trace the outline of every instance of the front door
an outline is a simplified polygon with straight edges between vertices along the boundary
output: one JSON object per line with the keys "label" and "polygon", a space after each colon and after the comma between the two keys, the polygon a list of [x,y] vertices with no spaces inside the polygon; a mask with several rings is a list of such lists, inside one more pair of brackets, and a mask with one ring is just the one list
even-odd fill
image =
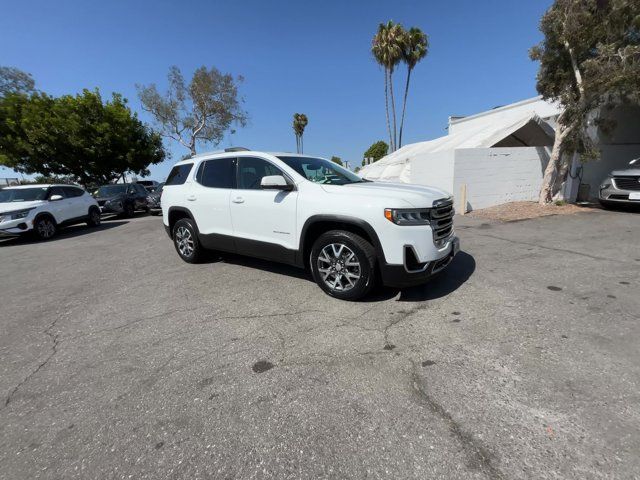
{"label": "front door", "polygon": [[267,190],[260,188],[261,181],[264,176],[275,175],[285,175],[278,167],[266,160],[254,157],[239,157],[237,164],[237,188],[231,192],[230,208],[234,234],[239,253],[287,262],[291,262],[298,247],[295,233],[296,219],[297,191]]}

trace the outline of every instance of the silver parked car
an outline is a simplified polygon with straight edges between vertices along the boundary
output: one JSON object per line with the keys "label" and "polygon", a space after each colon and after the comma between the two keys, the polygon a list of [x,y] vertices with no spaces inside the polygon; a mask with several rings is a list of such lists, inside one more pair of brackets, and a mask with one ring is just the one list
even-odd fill
{"label": "silver parked car", "polygon": [[635,204],[640,205],[640,158],[636,158],[629,163],[630,168],[621,170],[616,170],[611,172],[606,180],[603,181],[599,190],[599,201],[605,207],[609,207]]}

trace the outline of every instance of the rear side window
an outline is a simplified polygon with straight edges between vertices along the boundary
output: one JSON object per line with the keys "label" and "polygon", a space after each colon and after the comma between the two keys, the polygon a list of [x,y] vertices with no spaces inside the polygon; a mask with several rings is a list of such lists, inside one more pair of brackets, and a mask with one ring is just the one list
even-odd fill
{"label": "rear side window", "polygon": [[165,185],[180,185],[185,183],[193,165],[192,163],[185,164],[179,165],[173,167],[166,181]]}
{"label": "rear side window", "polygon": [[85,191],[81,189],[76,187],[63,187],[63,189],[65,193],[67,198],[79,197],[83,195]]}
{"label": "rear side window", "polygon": [[200,166],[198,172],[197,179],[199,183],[206,187],[215,188],[223,188],[230,189],[235,188],[235,158],[224,158],[222,159],[217,159],[204,161]]}
{"label": "rear side window", "polygon": [[59,195],[66,199],[67,196],[63,188],[61,187],[51,187],[49,193],[49,198],[54,195]]}

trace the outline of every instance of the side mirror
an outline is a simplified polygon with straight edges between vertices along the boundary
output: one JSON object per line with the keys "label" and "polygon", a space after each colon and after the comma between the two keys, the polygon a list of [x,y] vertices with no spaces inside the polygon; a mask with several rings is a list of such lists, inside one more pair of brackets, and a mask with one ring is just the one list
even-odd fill
{"label": "side mirror", "polygon": [[58,201],[63,199],[63,197],[62,196],[58,194],[54,194],[48,199],[51,201]]}
{"label": "side mirror", "polygon": [[279,175],[272,175],[270,176],[264,176],[261,180],[260,185],[262,189],[268,189],[283,190],[288,191],[293,190],[293,185],[289,184],[283,176]]}

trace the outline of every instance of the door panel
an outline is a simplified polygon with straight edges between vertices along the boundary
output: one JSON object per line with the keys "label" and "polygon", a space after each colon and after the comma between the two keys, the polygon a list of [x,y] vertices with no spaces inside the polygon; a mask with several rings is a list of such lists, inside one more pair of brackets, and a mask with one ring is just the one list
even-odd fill
{"label": "door panel", "polygon": [[260,180],[267,175],[285,175],[274,165],[263,159],[251,157],[239,157],[238,161],[237,174],[237,189],[232,192],[230,207],[234,234],[237,239],[238,248],[242,253],[269,258],[273,255],[261,255],[260,246],[254,242],[264,242],[281,246],[290,250],[297,250],[297,244],[295,236],[297,197],[298,191],[266,190],[260,188]]}
{"label": "door panel", "polygon": [[64,190],[60,187],[51,187],[49,194],[49,198],[54,195],[59,195],[63,197],[61,200],[53,201],[49,201],[49,210],[54,216],[57,223],[65,222],[73,217],[73,207],[70,199],[66,197]]}
{"label": "door panel", "polygon": [[199,165],[196,177],[196,181],[191,183],[187,191],[186,205],[193,214],[197,224],[203,244],[207,247],[227,251],[235,251],[235,244],[233,240],[233,231],[229,206],[230,197],[235,181],[235,158],[224,158],[204,161]]}

